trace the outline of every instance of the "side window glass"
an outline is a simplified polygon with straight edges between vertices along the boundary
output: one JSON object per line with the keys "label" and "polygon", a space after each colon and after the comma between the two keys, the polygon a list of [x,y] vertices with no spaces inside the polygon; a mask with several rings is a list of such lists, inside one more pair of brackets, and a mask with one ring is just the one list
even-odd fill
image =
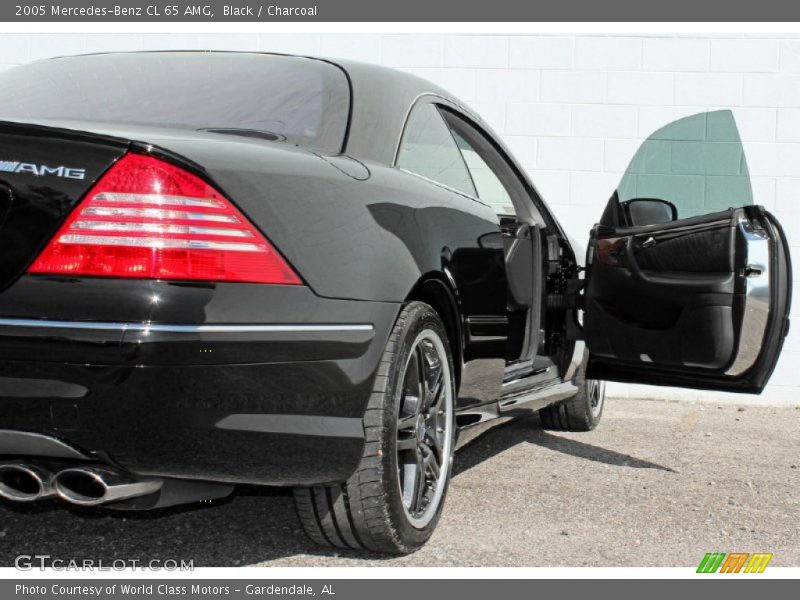
{"label": "side window glass", "polygon": [[405,129],[398,156],[397,165],[406,170],[475,197],[477,193],[468,169],[452,135],[449,128],[433,104],[424,104],[416,107],[412,112]]}
{"label": "side window glass", "polygon": [[693,115],[668,124],[651,135],[638,149],[623,177],[617,190],[619,201],[633,207],[647,208],[651,213],[641,216],[642,224],[657,223],[672,220],[663,207],[645,200],[659,200],[676,206],[678,219],[682,219],[753,204],[753,197],[746,159],[734,116],[729,109]]}
{"label": "side window glass", "polygon": [[460,135],[454,130],[452,134],[468,168],[479,199],[490,205],[498,216],[512,216],[516,214],[511,198],[505,186],[474,148]]}

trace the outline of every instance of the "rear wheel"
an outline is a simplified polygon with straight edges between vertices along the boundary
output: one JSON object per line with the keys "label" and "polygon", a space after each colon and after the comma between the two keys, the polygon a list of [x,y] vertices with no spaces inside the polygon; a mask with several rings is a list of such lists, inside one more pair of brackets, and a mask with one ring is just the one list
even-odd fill
{"label": "rear wheel", "polygon": [[323,545],[399,554],[414,552],[429,539],[440,517],[451,473],[455,429],[454,424],[455,389],[451,354],[445,330],[437,313],[427,304],[412,301],[400,314],[387,344],[364,419],[365,447],[360,466],[345,484],[295,489],[294,495],[298,514],[304,529],[311,539]]}
{"label": "rear wheel", "polygon": [[545,429],[568,431],[590,431],[598,425],[602,416],[605,398],[605,381],[590,379],[586,379],[584,375],[588,356],[587,352],[575,378],[575,383],[579,390],[578,394],[567,400],[542,408],[539,413],[542,424]]}

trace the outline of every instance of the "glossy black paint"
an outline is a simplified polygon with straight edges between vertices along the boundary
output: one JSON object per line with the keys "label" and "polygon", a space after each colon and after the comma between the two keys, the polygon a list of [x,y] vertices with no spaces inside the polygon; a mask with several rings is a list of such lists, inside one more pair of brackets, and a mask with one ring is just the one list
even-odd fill
{"label": "glossy black paint", "polygon": [[[346,153],[337,155],[256,138],[214,132],[89,122],[41,120],[0,124],[1,155],[21,161],[85,167],[85,181],[0,172],[0,185],[8,186],[15,198],[0,234],[0,245],[19,237],[18,255],[0,293],[0,319],[187,325],[371,324],[373,332],[265,332],[206,333],[0,326],[0,428],[45,433],[136,474],[279,485],[306,485],[344,480],[356,466],[363,446],[361,419],[385,343],[400,307],[411,296],[436,298],[451,311],[447,316],[460,379],[473,375],[480,385],[464,385],[465,406],[497,412],[504,357],[504,346],[489,356],[469,352],[467,317],[504,311],[506,287],[499,222],[491,207],[393,167],[393,158],[408,110],[420,95],[433,94],[445,101],[444,93],[425,81],[391,71],[354,64],[343,66],[352,82],[353,104]],[[126,151],[150,153],[198,174],[219,189],[256,224],[304,280],[303,287],[60,277],[21,274],[95,179]],[[499,374],[496,381],[487,377],[486,365]]]}
{"label": "glossy black paint", "polygon": [[[374,331],[296,332],[224,332],[118,331],[0,325],[0,384],[3,390],[0,417],[3,428],[38,432],[57,437],[134,473],[188,478],[285,485],[339,480],[355,468],[362,448],[361,419],[381,353],[398,310],[397,304],[319,298],[306,286],[148,282],[93,278],[69,280],[26,275],[2,294],[5,318],[21,318],[45,310],[49,320],[187,324],[294,324],[303,323],[374,324]],[[313,426],[326,419],[324,432],[318,435]]]}
{"label": "glossy black paint", "polygon": [[0,172],[0,285],[0,289],[13,282],[36,256],[79,200],[97,178],[118,158],[124,154],[128,146],[125,141],[77,132],[0,122],[0,156],[5,160],[40,165],[78,167],[85,171],[84,178],[79,179],[51,176],[36,176],[29,173]]}
{"label": "glossy black paint", "polygon": [[[449,191],[391,166],[323,154],[288,145],[220,134],[122,126],[82,122],[68,125],[87,128],[103,136],[127,141],[133,151],[150,152],[199,172],[232,200],[270,239],[318,296],[388,302],[402,302],[422,273],[440,272],[455,253],[470,249],[481,250],[480,237],[500,230],[492,208],[476,200]],[[2,178],[14,186],[27,175],[16,174]],[[392,265],[391,277],[387,277],[386,265]]]}
{"label": "glossy black paint", "polygon": [[[109,462],[132,473],[232,482],[289,485],[338,481],[347,477],[357,465],[364,439],[360,429],[364,398],[371,388],[371,378],[363,375],[352,380],[345,361],[325,360],[278,364],[221,365],[198,367],[143,367],[86,365],[1,361],[0,376],[26,380],[27,387],[18,386],[14,397],[5,392],[0,416],[6,428],[40,432],[69,442],[102,462]],[[83,397],[58,398],[53,390],[66,383],[86,388]],[[324,424],[324,435],[307,425]],[[48,391],[46,397],[37,397],[39,389]]]}

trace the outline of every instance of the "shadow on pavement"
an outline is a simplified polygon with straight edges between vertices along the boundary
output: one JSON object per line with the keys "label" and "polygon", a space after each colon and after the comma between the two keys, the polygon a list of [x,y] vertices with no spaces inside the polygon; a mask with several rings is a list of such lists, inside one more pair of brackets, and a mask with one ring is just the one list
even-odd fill
{"label": "shadow on pavement", "polygon": [[470,442],[459,451],[455,459],[454,477],[521,443],[529,443],[575,457],[620,467],[654,469],[670,472],[677,472],[672,468],[598,446],[552,434],[544,430],[537,415],[520,418],[498,426]]}
{"label": "shadow on pavement", "polygon": [[[10,505],[4,502],[0,509],[0,565],[13,566],[16,556],[43,554],[65,561],[91,559],[109,565],[117,559],[138,560],[143,565],[153,559],[192,560],[195,566],[241,566],[297,555],[338,556],[375,561],[391,557],[344,550],[328,550],[317,547],[305,537],[295,513],[291,493],[287,490],[244,486],[230,499],[200,506],[178,507],[151,513],[116,512],[105,509],[73,509],[53,500],[30,505]],[[596,446],[554,435],[543,430],[537,416],[512,421],[489,430],[459,450],[456,456],[454,477],[520,443],[529,443],[583,459],[629,468],[653,468],[671,472],[670,468]]]}

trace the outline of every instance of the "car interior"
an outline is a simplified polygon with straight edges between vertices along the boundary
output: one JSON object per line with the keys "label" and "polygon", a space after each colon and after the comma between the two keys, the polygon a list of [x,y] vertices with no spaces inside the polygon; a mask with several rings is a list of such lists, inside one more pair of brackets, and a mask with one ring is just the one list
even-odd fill
{"label": "car interior", "polygon": [[640,146],[591,235],[587,259],[588,276],[584,299],[584,336],[594,361],[609,368],[636,369],[645,376],[651,368],[692,375],[736,376],[754,363],[761,351],[771,302],[770,281],[769,219],[755,206],[743,148],[731,110],[688,116],[659,129]]}

